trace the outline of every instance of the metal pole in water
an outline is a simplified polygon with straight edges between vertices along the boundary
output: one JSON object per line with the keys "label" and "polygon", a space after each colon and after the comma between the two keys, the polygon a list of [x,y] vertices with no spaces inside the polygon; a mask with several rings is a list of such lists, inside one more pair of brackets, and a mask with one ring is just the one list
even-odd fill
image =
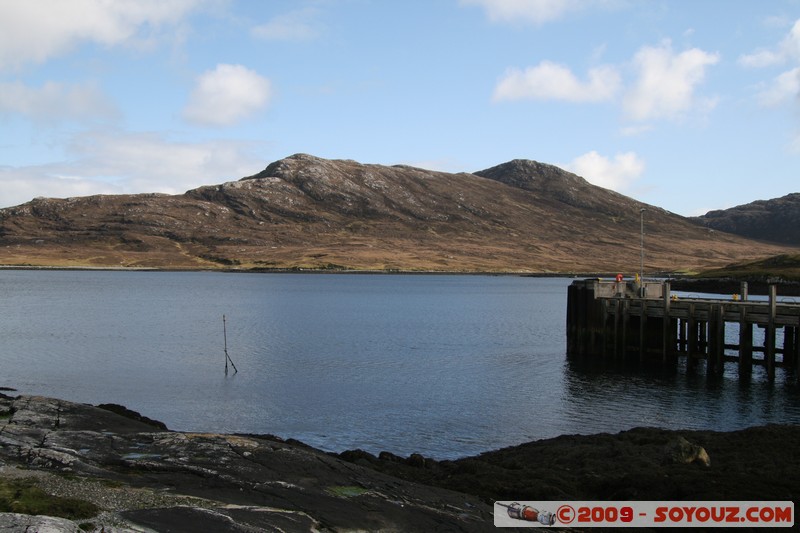
{"label": "metal pole in water", "polygon": [[228,373],[228,358],[227,345],[226,322],[226,318],[224,314],[223,313],[222,319],[223,317],[223,326],[224,344],[225,366],[225,375],[229,374]]}
{"label": "metal pole in water", "polygon": [[225,374],[227,377],[228,371],[228,361],[231,365],[233,367],[234,373],[238,373],[238,370],[229,355],[227,349],[227,341],[226,322],[226,318],[223,313],[223,324],[224,344],[225,366]]}

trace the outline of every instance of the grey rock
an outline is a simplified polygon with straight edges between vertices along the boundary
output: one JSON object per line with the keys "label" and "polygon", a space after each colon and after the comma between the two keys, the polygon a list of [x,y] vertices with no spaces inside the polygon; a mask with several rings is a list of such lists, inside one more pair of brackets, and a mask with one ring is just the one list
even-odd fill
{"label": "grey rock", "polygon": [[711,463],[710,457],[704,448],[698,445],[692,443],[683,437],[679,436],[670,441],[665,447],[665,462],[684,464],[690,464],[694,463],[709,467]]}
{"label": "grey rock", "polygon": [[43,516],[35,516],[12,513],[0,513],[0,533],[83,533],[76,523],[66,519]]}
{"label": "grey rock", "polygon": [[159,431],[151,424],[88,405],[32,396],[21,396],[10,402],[11,417],[0,419],[0,461],[31,472],[59,474],[46,478],[63,484],[62,474],[70,474],[66,495],[86,498],[115,516],[125,527],[175,531],[204,531],[208,526],[217,531],[329,531],[352,530],[425,531],[429,530],[482,531],[492,528],[492,508],[476,497],[404,481],[343,460],[301,444],[286,442],[276,437]]}

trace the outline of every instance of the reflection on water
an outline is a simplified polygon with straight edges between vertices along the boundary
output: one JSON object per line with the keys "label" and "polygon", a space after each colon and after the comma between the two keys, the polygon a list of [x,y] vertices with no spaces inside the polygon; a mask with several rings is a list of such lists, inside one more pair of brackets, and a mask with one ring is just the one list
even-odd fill
{"label": "reflection on water", "polygon": [[599,430],[595,417],[581,410],[581,406],[593,406],[592,413],[602,413],[612,429],[621,429],[615,420],[626,420],[625,424],[671,428],[729,430],[769,423],[796,423],[800,418],[800,403],[794,377],[791,373],[780,371],[774,383],[769,384],[764,367],[754,367],[751,379],[739,380],[736,363],[726,363],[722,375],[706,375],[702,361],[696,368],[688,369],[684,358],[679,359],[677,364],[616,362],[574,358],[570,357],[566,374],[566,396],[576,401],[576,406],[569,411],[573,419],[583,418],[587,426]]}
{"label": "reflection on water", "polygon": [[[708,379],[701,368],[620,368],[598,360],[573,360],[565,357],[566,289],[571,280],[551,278],[428,275],[222,274],[217,273],[0,271],[0,386],[87,403],[118,402],[179,430],[260,433],[296,438],[326,450],[363,449],[375,453],[385,450],[404,455],[416,452],[439,458],[452,458],[562,434],[623,430],[642,425],[676,428],[732,429],[771,422],[800,422],[800,399],[781,369],[775,384],[768,384],[757,367],[750,383],[741,385],[730,362],[721,377]],[[228,349],[240,372],[225,378],[221,314],[227,315]]]}

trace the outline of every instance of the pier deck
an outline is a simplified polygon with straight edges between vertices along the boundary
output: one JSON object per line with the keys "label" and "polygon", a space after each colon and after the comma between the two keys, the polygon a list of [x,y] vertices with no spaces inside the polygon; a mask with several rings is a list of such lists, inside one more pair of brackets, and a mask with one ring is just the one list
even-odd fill
{"label": "pier deck", "polygon": [[[568,289],[567,328],[567,348],[569,354],[604,357],[672,360],[680,356],[687,356],[690,367],[705,359],[707,373],[721,372],[726,361],[738,361],[740,377],[748,375],[754,365],[765,365],[769,379],[774,379],[776,367],[784,367],[798,376],[800,371],[800,304],[792,301],[779,303],[775,285],[771,285],[768,301],[748,300],[746,283],[737,299],[679,298],[672,294],[668,281],[647,281],[642,283],[596,279],[574,281]],[[763,334],[754,335],[754,328],[763,330]],[[763,342],[754,343],[754,339],[763,337]]]}

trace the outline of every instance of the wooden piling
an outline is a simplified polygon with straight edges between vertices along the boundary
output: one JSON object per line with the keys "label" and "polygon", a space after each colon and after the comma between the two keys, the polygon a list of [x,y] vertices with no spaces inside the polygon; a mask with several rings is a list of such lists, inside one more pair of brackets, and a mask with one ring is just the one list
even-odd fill
{"label": "wooden piling", "polygon": [[740,318],[739,323],[739,356],[738,361],[740,374],[751,372],[753,361],[753,327],[752,323],[748,321],[747,310],[747,306],[741,306],[739,313]]}
{"label": "wooden piling", "polygon": [[699,334],[699,327],[695,313],[695,304],[689,304],[689,315],[687,321],[687,366],[692,369],[696,364],[696,358],[698,354]]}
{"label": "wooden piling", "polygon": [[683,318],[679,318],[678,331],[679,338],[678,340],[679,352],[686,354],[688,350],[687,341],[687,320]]}
{"label": "wooden piling", "polygon": [[794,365],[795,379],[800,381],[800,316],[798,319],[798,325],[794,329]]}
{"label": "wooden piling", "polygon": [[614,351],[614,356],[618,359],[622,357],[622,352],[623,352],[621,343],[620,338],[622,335],[621,329],[620,312],[621,308],[620,301],[618,298],[614,300],[614,337],[613,341]]}
{"label": "wooden piling", "polygon": [[627,358],[628,352],[628,332],[629,328],[630,308],[630,302],[627,298],[623,302],[623,314],[622,333],[621,337],[622,353],[623,359]]}
{"label": "wooden piling", "polygon": [[[708,315],[704,319],[700,319],[696,322],[698,322],[698,354],[702,357],[706,357],[708,353],[709,338],[708,335]],[[710,316],[710,312],[708,313]]]}
{"label": "wooden piling", "polygon": [[723,307],[720,305],[711,305],[708,324],[708,334],[707,371],[711,374],[722,371],[722,358],[724,351],[724,330]]}
{"label": "wooden piling", "polygon": [[795,368],[798,355],[798,326],[791,326],[787,325],[784,329],[784,342],[783,363],[786,368]]}
{"label": "wooden piling", "polygon": [[770,283],[769,291],[768,321],[765,332],[765,356],[768,378],[770,380],[774,380],[775,374],[775,329],[776,307],[777,294],[776,289],[776,285]]}
{"label": "wooden piling", "polygon": [[647,313],[647,309],[644,299],[640,300],[641,308],[640,306],[639,329],[639,337],[638,341],[639,351],[639,358],[641,362],[644,362],[646,357],[646,345],[645,338],[646,340]]}
{"label": "wooden piling", "polygon": [[[723,372],[726,360],[737,362],[740,376],[748,376],[753,364],[764,364],[770,381],[775,378],[776,368],[782,366],[800,376],[800,305],[794,302],[778,302],[776,286],[771,285],[768,302],[749,300],[747,284],[742,284],[741,296],[727,302],[700,298],[671,299],[670,283],[647,282],[646,298],[638,296],[638,292],[617,282],[606,282],[596,279],[576,281],[568,288],[567,321],[567,350],[572,355],[626,359],[635,355],[639,361],[655,357],[664,362],[673,361],[677,355],[686,355],[688,368],[694,368],[700,359],[705,359],[707,372],[711,374]],[[726,343],[725,336],[728,323],[739,323],[738,342]],[[753,329],[756,325],[765,329],[764,346],[753,346]],[[776,346],[777,328],[783,328],[783,344]],[[763,360],[753,358],[753,352],[764,352]]]}
{"label": "wooden piling", "polygon": [[662,338],[662,361],[666,362],[671,355],[674,348],[675,342],[674,335],[672,334],[670,314],[670,306],[671,298],[670,281],[664,282],[663,301]]}

